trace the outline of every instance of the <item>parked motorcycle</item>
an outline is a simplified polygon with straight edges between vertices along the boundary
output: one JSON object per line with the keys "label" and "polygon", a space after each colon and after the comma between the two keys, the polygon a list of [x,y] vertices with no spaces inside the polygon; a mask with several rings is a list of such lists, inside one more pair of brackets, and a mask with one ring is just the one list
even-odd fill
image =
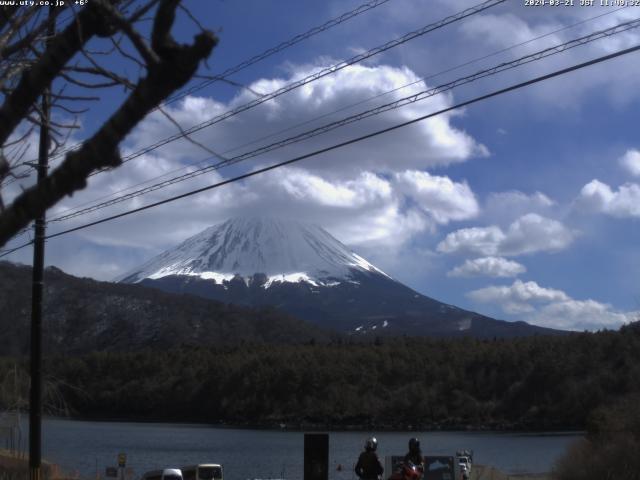
{"label": "parked motorcycle", "polygon": [[415,465],[411,462],[407,462],[400,465],[398,469],[392,473],[388,480],[420,480],[424,473],[422,465]]}

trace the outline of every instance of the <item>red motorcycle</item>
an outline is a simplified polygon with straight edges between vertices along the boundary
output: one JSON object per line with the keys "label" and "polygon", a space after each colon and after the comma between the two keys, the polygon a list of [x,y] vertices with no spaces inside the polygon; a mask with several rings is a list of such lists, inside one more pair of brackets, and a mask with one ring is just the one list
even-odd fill
{"label": "red motorcycle", "polygon": [[399,468],[390,476],[388,480],[420,480],[423,475],[423,466],[417,466],[410,462],[401,464]]}

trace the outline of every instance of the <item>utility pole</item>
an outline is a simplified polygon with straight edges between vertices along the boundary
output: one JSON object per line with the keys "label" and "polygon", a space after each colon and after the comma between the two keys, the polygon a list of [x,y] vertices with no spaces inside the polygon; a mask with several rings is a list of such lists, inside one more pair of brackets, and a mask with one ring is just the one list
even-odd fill
{"label": "utility pole", "polygon": [[[42,314],[46,216],[46,209],[35,219],[34,232],[32,296],[30,369],[31,384],[30,389],[29,434],[29,458],[30,480],[41,480],[42,430]],[[50,114],[50,85],[42,92],[40,123],[39,148],[37,174],[38,184],[46,178],[48,167],[48,154],[50,142],[49,122]],[[50,5],[49,10],[49,23],[47,31],[47,45],[55,33],[55,18]]]}

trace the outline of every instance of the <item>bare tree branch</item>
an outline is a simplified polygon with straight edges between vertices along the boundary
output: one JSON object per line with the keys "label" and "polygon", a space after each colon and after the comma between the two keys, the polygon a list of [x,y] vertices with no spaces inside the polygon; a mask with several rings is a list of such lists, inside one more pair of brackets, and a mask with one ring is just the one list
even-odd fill
{"label": "bare tree branch", "polygon": [[54,100],[59,100],[82,101],[99,101],[100,97],[95,96],[73,95],[68,95],[56,94],[52,93],[51,95]]}
{"label": "bare tree branch", "polygon": [[220,160],[225,161],[229,159],[216,152],[200,142],[196,140],[182,128],[182,126],[167,112],[161,107],[158,107],[158,109],[179,131],[185,140],[202,149],[206,152]]}
{"label": "bare tree branch", "polygon": [[[81,49],[82,53],[85,58],[91,63],[93,67],[72,67],[70,68],[78,71],[82,73],[88,73],[96,75],[101,75],[112,80],[116,84],[121,84],[130,89],[133,89],[133,84],[126,78],[118,75],[111,71],[101,67],[92,57],[92,56],[87,53],[84,48]],[[96,88],[94,87],[87,87],[90,88]]]}
{"label": "bare tree branch", "polygon": [[73,109],[67,106],[59,104],[52,104],[51,108],[54,109],[59,109],[63,111],[72,115],[80,115],[85,113],[90,110],[88,109],[90,108],[77,109]]}
{"label": "bare tree branch", "polygon": [[189,9],[184,6],[184,5],[180,4],[179,6],[181,10],[185,12],[186,14],[191,20],[200,30],[200,31],[204,31],[206,30],[204,27],[197,18],[193,15]]}
{"label": "bare tree branch", "polygon": [[141,69],[145,69],[146,68],[145,64],[138,59],[134,57],[127,52],[120,46],[120,42],[115,39],[112,38],[111,40],[115,49],[125,58],[126,58],[132,61],[138,65]]}
{"label": "bare tree branch", "polygon": [[42,34],[43,34],[51,23],[56,21],[56,18],[63,9],[59,8],[52,11],[52,16],[49,16],[35,28],[24,37],[10,45],[7,46],[0,49],[0,61],[19,51],[31,44]]}
{"label": "bare tree branch", "polygon": [[3,146],[3,149],[6,149],[8,147],[18,144],[22,143],[33,131],[33,128],[29,128],[28,130],[19,137],[18,138],[11,141],[6,142]]}
{"label": "bare tree branch", "polygon": [[6,25],[11,22],[12,17],[16,13],[16,9],[9,6],[2,6],[0,9],[0,31],[3,30]]}
{"label": "bare tree branch", "polygon": [[81,67],[77,66],[71,67],[67,67],[63,70],[67,71],[105,77],[110,79],[121,84],[126,85],[133,87],[134,85],[128,78],[120,76],[111,71],[101,67],[98,65],[93,67]]}
{"label": "bare tree branch", "polygon": [[26,24],[30,21],[33,15],[37,13],[37,9],[27,9],[22,11],[21,15],[17,17],[13,16],[9,19],[10,26],[0,37],[0,51],[5,49],[5,47],[11,40],[15,36],[20,34],[20,29]]}
{"label": "bare tree branch", "polygon": [[[196,35],[192,45],[180,45],[172,37],[170,31],[175,19],[175,13],[179,0],[160,0],[152,31],[152,49],[159,59],[158,63],[149,65],[147,69],[148,75],[140,80],[125,101],[97,132],[78,149],[68,153],[62,163],[46,178],[17,197],[13,203],[0,214],[0,247],[34,218],[66,196],[85,187],[88,175],[93,171],[120,165],[122,161],[117,146],[137,124],[152,110],[176,90],[184,85],[195,73],[201,61],[208,57],[218,39],[209,31]],[[56,36],[45,56],[53,51],[65,57],[52,60],[42,59],[48,68],[41,67],[41,73],[49,78],[58,74],[70,58],[69,49],[77,51],[84,45],[86,36],[90,32],[100,33],[95,25],[94,10],[87,8],[78,15],[83,27],[81,34],[74,28],[71,33],[65,32],[70,38],[61,39]],[[13,110],[5,111],[6,101],[0,112],[0,125],[10,111],[14,116],[17,111],[27,111],[28,105],[12,105]],[[0,141],[5,141],[7,128],[0,128]],[[95,5],[102,4],[101,0],[95,0]],[[101,14],[109,13],[104,8]]]}
{"label": "bare tree branch", "polygon": [[54,79],[65,65],[93,35],[96,35],[104,30],[104,20],[99,7],[103,2],[100,0],[94,0],[77,15],[76,20],[63,31],[52,39],[44,55],[30,68],[24,72],[17,86],[7,98],[0,109],[0,144],[3,144],[11,133],[22,120],[41,93]]}
{"label": "bare tree branch", "polygon": [[71,84],[81,87],[91,89],[95,89],[108,88],[123,85],[128,86],[132,84],[126,79],[123,81],[112,80],[108,82],[95,83],[87,82],[77,79],[61,71],[59,76],[66,80]]}
{"label": "bare tree branch", "polygon": [[114,20],[115,24],[125,33],[138,52],[148,65],[159,63],[159,58],[148,46],[142,37],[133,27],[132,23],[121,15],[116,9],[109,5],[105,5],[105,7]]}
{"label": "bare tree branch", "polygon": [[[127,20],[132,24],[140,20],[142,16],[149,12],[149,10],[159,3],[160,0],[150,0],[147,4],[141,7],[132,14]],[[203,28],[201,31],[205,31]]]}

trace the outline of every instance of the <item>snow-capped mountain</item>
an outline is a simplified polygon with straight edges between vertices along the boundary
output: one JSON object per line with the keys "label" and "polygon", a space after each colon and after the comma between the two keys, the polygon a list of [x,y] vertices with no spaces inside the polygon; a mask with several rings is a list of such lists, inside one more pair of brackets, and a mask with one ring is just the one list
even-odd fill
{"label": "snow-capped mountain", "polygon": [[352,251],[319,226],[295,221],[268,218],[236,218],[211,227],[190,238],[175,248],[165,252],[121,277],[119,281],[137,283],[144,279],[157,279],[173,275],[192,276],[223,283],[237,276],[244,278],[247,282],[256,274],[263,274],[268,278],[262,286],[267,289],[274,283],[288,282],[292,283],[303,282],[316,286],[334,286],[343,281],[349,281],[354,271],[387,275]]}
{"label": "snow-capped mountain", "polygon": [[521,322],[507,322],[496,320],[443,303],[423,295],[393,279],[347,247],[320,227],[301,222],[270,218],[236,218],[211,227],[152,259],[120,278],[122,283],[138,283],[174,293],[187,293],[244,306],[272,306],[319,326],[353,334],[400,334],[444,336],[471,335],[480,337],[513,336],[553,332]]}

